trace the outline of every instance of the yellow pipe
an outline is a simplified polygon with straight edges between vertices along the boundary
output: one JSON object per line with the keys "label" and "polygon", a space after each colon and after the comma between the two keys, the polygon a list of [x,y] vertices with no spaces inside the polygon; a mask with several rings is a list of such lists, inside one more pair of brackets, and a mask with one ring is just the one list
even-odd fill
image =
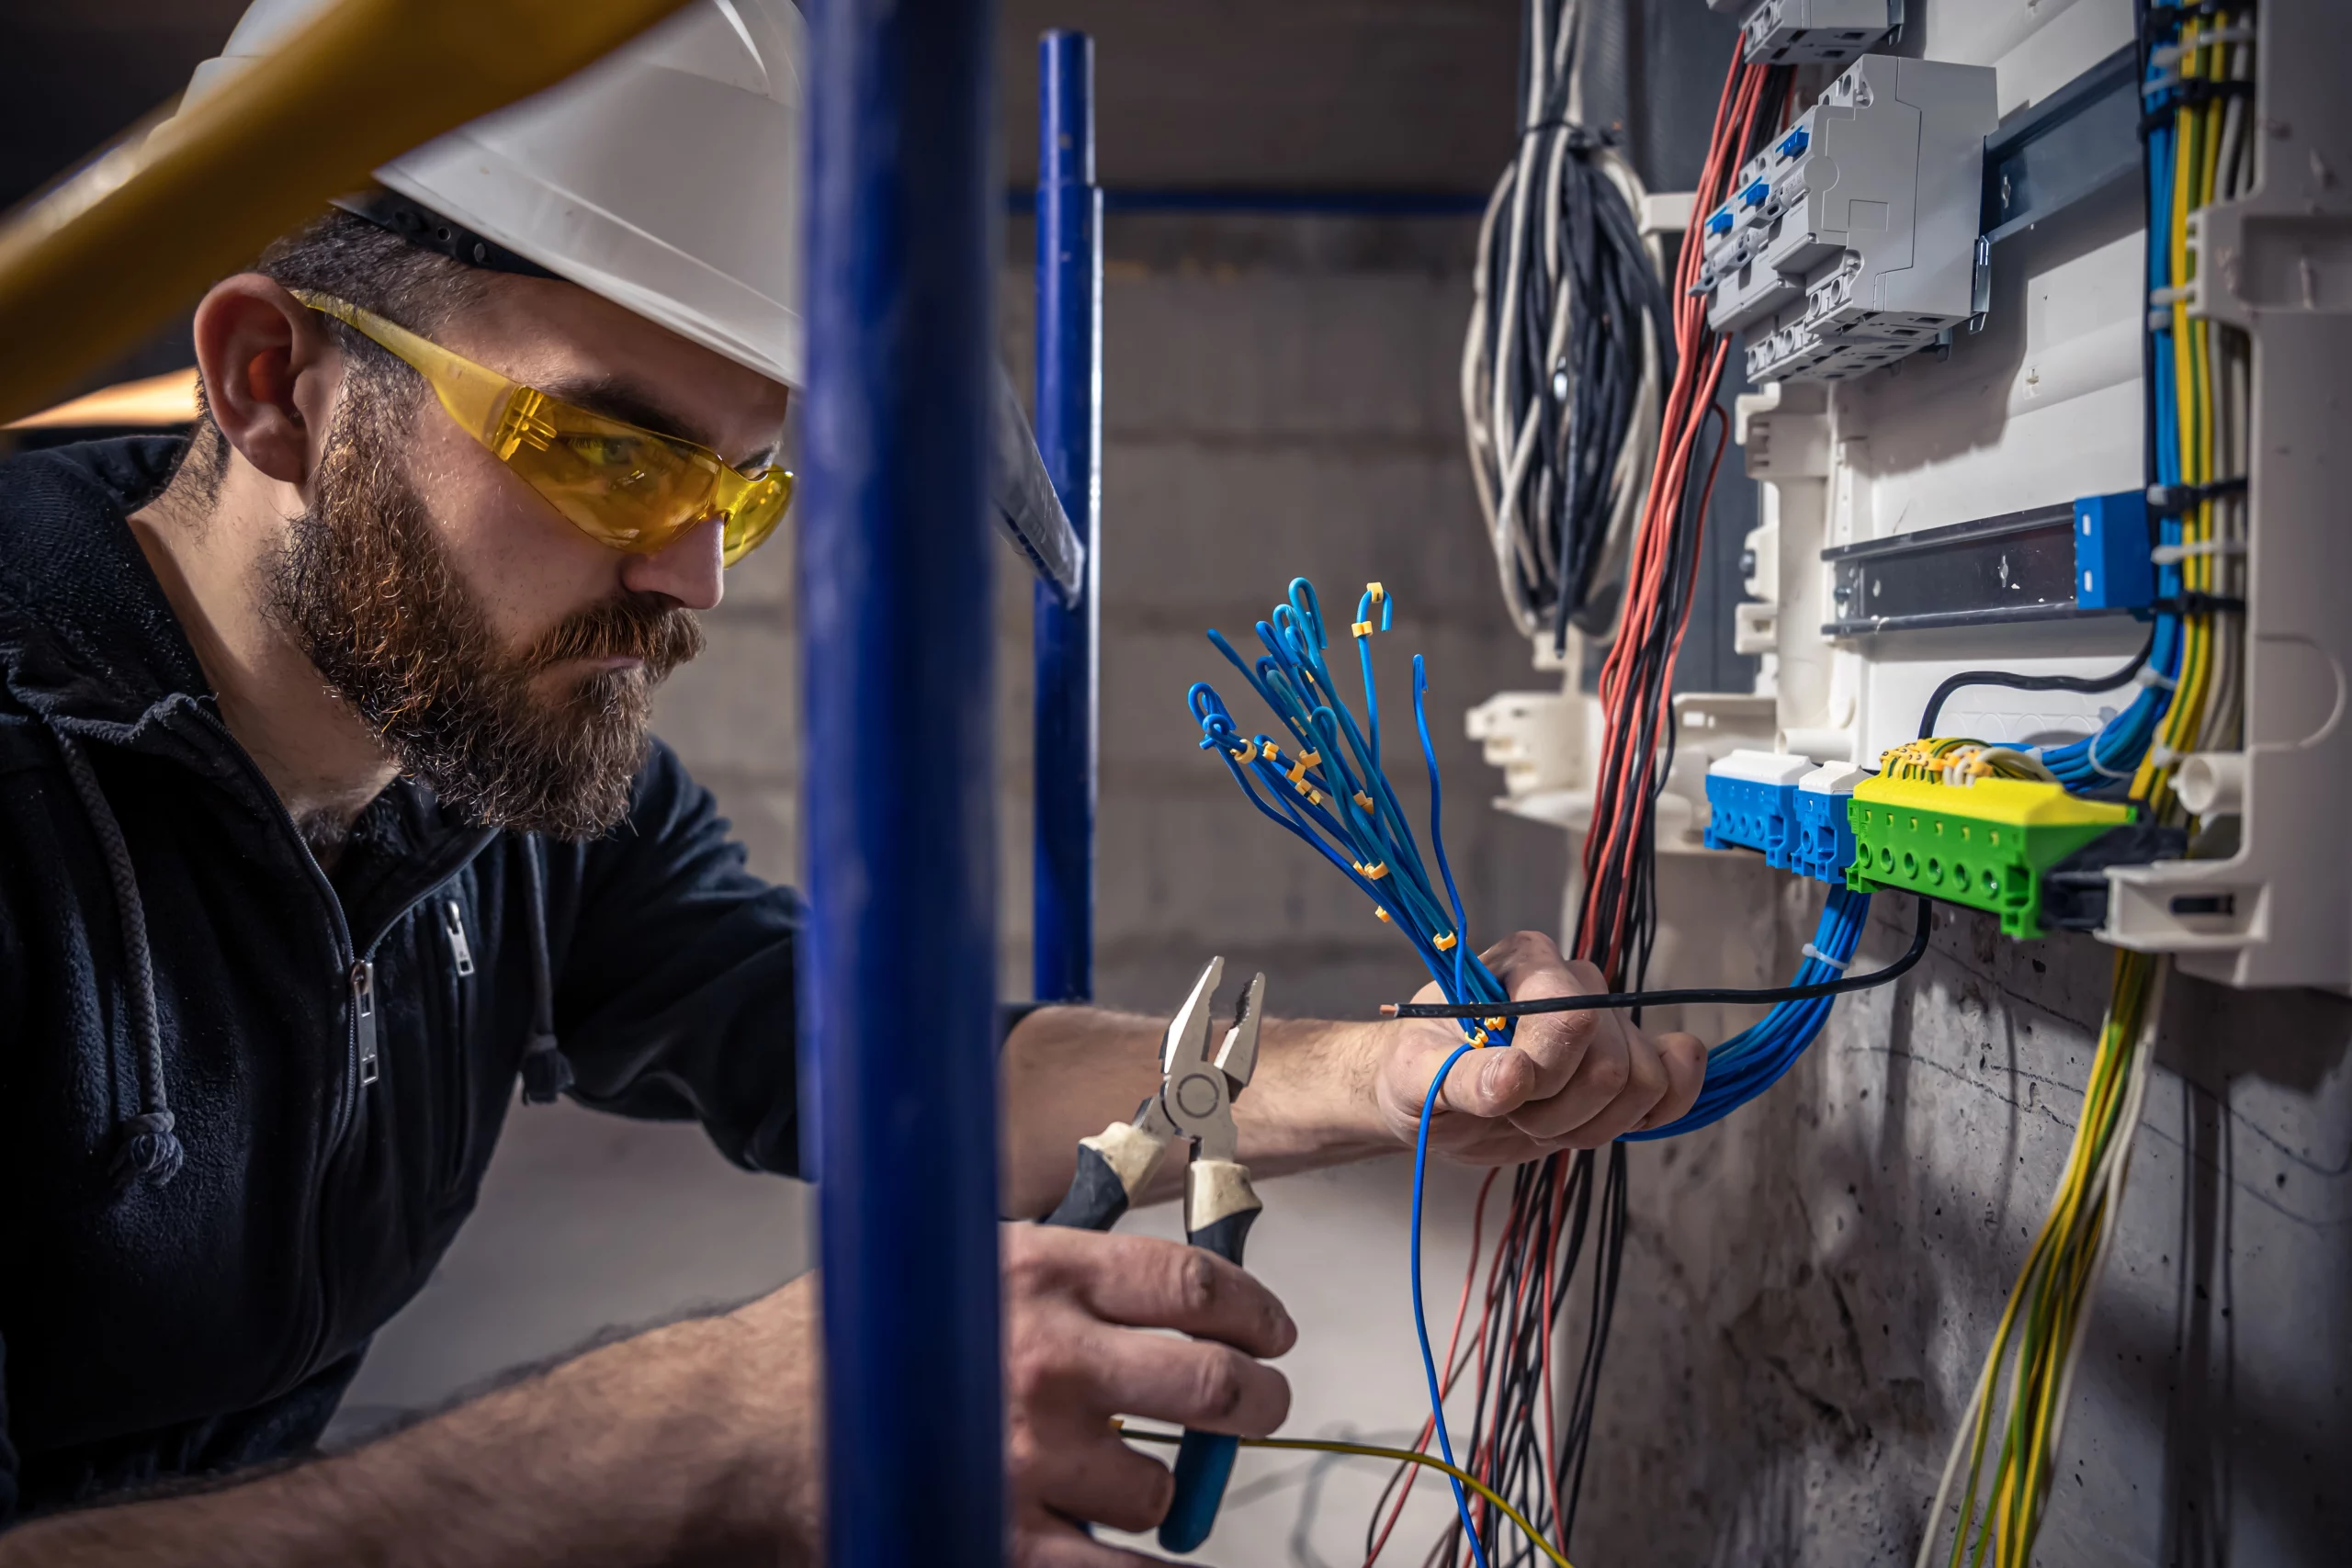
{"label": "yellow pipe", "polygon": [[0,423],[28,413],[138,344],[214,280],[249,263],[271,239],[305,222],[333,197],[365,186],[371,170],[448,130],[560,81],[678,7],[683,0],[344,0],[175,119],[162,136],[132,134],[65,184],[13,214],[0,233]]}

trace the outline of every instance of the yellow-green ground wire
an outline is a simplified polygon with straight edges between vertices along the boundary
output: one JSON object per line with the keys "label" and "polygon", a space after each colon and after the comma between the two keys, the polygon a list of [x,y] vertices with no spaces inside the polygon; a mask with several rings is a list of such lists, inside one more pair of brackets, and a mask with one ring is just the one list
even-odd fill
{"label": "yellow-green ground wire", "polygon": [[[1502,1513],[1557,1568],[1573,1568],[1568,1560],[1505,1499],[1472,1474],[1436,1457],[1417,1450],[1330,1439],[1244,1438],[1238,1440],[1245,1448],[1329,1452],[1416,1464],[1441,1472],[1471,1489]],[[1180,1443],[1182,1435],[1122,1426],[1120,1435],[1126,1439],[1170,1445]]]}

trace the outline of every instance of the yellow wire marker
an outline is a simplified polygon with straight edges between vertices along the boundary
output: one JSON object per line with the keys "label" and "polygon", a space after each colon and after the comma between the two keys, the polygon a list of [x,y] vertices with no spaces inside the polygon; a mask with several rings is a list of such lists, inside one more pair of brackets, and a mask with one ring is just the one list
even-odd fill
{"label": "yellow wire marker", "polygon": [[1375,629],[1374,623],[1368,620],[1351,623],[1351,631],[1354,637],[1361,638],[1373,635]]}
{"label": "yellow wire marker", "polygon": [[1449,932],[1432,936],[1432,945],[1440,952],[1449,951],[1456,945],[1458,940],[1455,934]]}

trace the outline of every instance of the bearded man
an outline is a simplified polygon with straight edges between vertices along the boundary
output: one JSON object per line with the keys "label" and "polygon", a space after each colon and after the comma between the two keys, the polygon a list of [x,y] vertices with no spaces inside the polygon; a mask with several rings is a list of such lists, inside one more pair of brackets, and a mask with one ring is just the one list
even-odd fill
{"label": "bearded man", "polygon": [[[722,330],[721,312],[613,280],[519,215],[496,233],[420,200],[421,164],[330,213],[208,292],[193,317],[203,412],[190,438],[101,441],[0,466],[0,1141],[8,1268],[0,1274],[0,1564],[414,1562],[469,1565],[806,1560],[821,1537],[816,1328],[809,1282],[598,1348],[350,1453],[313,1451],[371,1337],[423,1284],[468,1213],[514,1092],[636,1117],[698,1120],[725,1156],[752,1170],[797,1171],[792,895],[750,875],[710,798],[648,729],[652,688],[702,646],[695,616],[719,603],[725,568],[774,529],[789,486],[775,467],[793,370],[786,340]],[[1169,1506],[1168,1470],[1116,1440],[1114,1413],[1251,1435],[1282,1420],[1292,1324],[1262,1285],[1204,1252],[1164,1242],[1008,1225],[1002,1240],[1016,1554],[1035,1564],[1136,1563],[1078,1521],[1146,1529]],[[1703,1067],[1698,1042],[1582,1013],[1550,1016],[1441,1085],[1437,1145],[1485,1164],[1600,1143],[1689,1107]],[[1444,1026],[1272,1022],[1240,1123],[1241,1158],[1263,1175],[1406,1148],[1450,1038]],[[1004,1041],[1008,1204],[1039,1215],[1070,1180],[1076,1140],[1129,1111],[1158,1078],[1152,1021],[1057,1007],[1023,1016]],[[788,6],[700,5],[647,43],[674,93],[680,61],[753,46],[711,79],[775,81]],[[1487,958],[1522,998],[1591,988],[1543,937],[1521,936]]]}

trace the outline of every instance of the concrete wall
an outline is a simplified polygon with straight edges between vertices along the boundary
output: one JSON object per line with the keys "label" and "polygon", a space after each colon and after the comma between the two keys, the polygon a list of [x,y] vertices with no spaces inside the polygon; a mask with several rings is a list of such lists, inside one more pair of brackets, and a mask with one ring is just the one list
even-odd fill
{"label": "concrete wall", "polygon": [[[1633,1226],[1577,1561],[1835,1566],[1908,1563],[1991,1333],[2064,1168],[2108,988],[2110,954],[2084,938],[2010,943],[1984,916],[1940,908],[1929,957],[1895,987],[1843,1001],[1811,1055],[1758,1107],[1703,1133],[1635,1155]],[[2348,1525],[2344,1471],[2352,1451],[2342,1309],[2351,1280],[2352,1004],[2312,992],[2247,994],[2174,980],[2118,1235],[2091,1324],[2037,1562],[2087,1565],[2342,1562]],[[1781,877],[1774,968],[1792,969],[1818,903]],[[1908,899],[1880,898],[1860,963],[1893,958],[1908,936]],[[1706,874],[1687,871],[1673,908],[1701,925]]]}

